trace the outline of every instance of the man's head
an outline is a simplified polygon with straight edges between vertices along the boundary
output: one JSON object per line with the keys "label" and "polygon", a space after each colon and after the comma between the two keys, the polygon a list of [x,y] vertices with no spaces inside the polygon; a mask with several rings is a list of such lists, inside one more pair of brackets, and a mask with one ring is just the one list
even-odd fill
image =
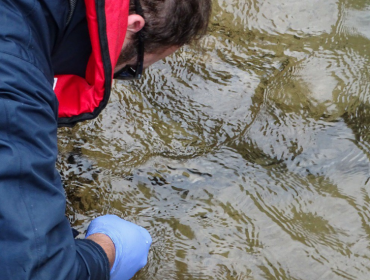
{"label": "man's head", "polygon": [[145,59],[144,60],[144,68],[172,53],[182,46],[200,38],[206,32],[211,12],[211,0],[139,0],[143,11],[143,17],[137,14],[135,3],[138,0],[131,0],[128,22],[128,28],[126,38],[121,55],[117,63],[116,71],[126,65],[136,64],[137,54],[137,42],[138,44],[137,32],[140,31],[144,42]]}

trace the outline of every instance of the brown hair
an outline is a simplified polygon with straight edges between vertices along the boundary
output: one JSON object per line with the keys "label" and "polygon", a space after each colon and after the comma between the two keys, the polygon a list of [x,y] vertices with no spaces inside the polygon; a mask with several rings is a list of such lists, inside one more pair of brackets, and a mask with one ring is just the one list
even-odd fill
{"label": "brown hair", "polygon": [[[144,12],[145,25],[141,32],[144,40],[145,53],[154,53],[162,48],[166,48],[174,46],[182,46],[200,38],[206,34],[207,29],[211,12],[212,0],[139,0]],[[136,55],[136,48],[132,46],[122,52],[118,63],[129,60]],[[136,14],[135,4],[135,0],[131,0],[129,14]],[[134,37],[134,44],[136,46],[136,41]]]}
{"label": "brown hair", "polygon": [[[211,11],[211,0],[140,0],[140,2],[144,12],[144,18],[146,23],[142,31],[146,46],[145,48],[146,52],[152,52],[161,47],[181,46],[199,38],[206,33]],[[135,13],[135,7],[134,0],[130,0],[130,14]]]}

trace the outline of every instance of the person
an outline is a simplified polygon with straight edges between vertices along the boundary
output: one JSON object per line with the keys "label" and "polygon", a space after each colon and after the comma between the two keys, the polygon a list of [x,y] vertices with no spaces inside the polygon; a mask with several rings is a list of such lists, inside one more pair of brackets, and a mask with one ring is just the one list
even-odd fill
{"label": "person", "polygon": [[55,165],[57,154],[57,126],[74,126],[78,122],[94,118],[103,110],[109,99],[113,76],[118,79],[132,79],[141,77],[142,69],[163,58],[205,33],[211,10],[211,0],[1,0],[0,9],[0,209],[0,279],[129,279],[146,264],[151,238],[147,230],[113,215],[106,215],[94,219],[89,226],[85,239],[74,239],[69,222],[65,216],[65,194]]}

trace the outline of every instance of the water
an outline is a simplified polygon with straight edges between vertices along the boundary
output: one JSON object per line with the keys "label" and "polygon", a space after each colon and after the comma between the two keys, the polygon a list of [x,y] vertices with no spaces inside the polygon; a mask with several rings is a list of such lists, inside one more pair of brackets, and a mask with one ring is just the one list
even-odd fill
{"label": "water", "polygon": [[153,238],[148,264],[135,279],[347,279],[369,279],[370,261],[369,163],[370,149],[369,61],[370,55],[370,1],[362,0],[335,1],[259,0],[215,0],[210,33],[198,46],[187,47],[146,71],[143,81],[125,83],[117,82],[108,107],[99,118],[70,129],[61,129],[59,135],[60,156],[58,162],[67,193],[67,214],[73,225],[83,234],[92,218],[107,213],[117,214],[148,229]]}

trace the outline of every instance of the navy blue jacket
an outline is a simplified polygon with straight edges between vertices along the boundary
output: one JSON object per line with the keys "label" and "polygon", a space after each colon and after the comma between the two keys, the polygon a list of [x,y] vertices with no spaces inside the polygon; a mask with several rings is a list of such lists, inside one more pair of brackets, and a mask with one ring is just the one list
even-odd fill
{"label": "navy blue jacket", "polygon": [[[83,0],[78,0],[78,6],[70,25],[66,25],[70,7],[68,0],[0,0],[0,7],[0,279],[35,279],[39,280],[62,279],[109,279],[109,263],[104,251],[94,242],[87,240],[74,240],[69,223],[65,216],[65,196],[59,175],[55,167],[57,152],[57,119],[58,103],[52,87],[54,72],[74,71],[83,75],[89,53],[89,43],[83,9]],[[74,60],[77,63],[68,69],[68,63]],[[77,60],[78,53],[84,54]]]}

